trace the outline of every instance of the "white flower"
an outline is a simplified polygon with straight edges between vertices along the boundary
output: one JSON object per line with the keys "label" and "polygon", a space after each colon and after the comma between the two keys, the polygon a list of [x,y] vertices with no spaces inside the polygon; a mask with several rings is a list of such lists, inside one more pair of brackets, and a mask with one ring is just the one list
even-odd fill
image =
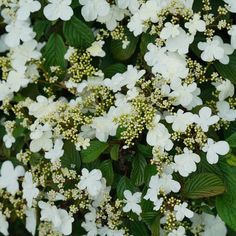
{"label": "white flower", "polygon": [[160,178],[158,174],[152,176],[149,183],[149,187],[145,196],[144,195],[144,199],[149,200],[153,201],[151,202],[156,202],[158,200],[158,196],[160,189],[161,185]]}
{"label": "white flower", "polygon": [[187,63],[185,57],[173,52],[167,52],[165,47],[159,48],[153,44],[151,43],[147,45],[148,51],[145,55],[144,58],[148,65],[152,67],[152,72],[155,74],[159,73],[160,74],[167,80],[171,80],[171,81],[177,78],[186,78],[188,74],[189,69],[187,67]]}
{"label": "white flower", "polygon": [[56,104],[57,103],[53,102],[53,98],[47,98],[41,95],[39,95],[38,97],[37,95],[36,101],[32,103],[28,106],[29,111],[29,115],[31,115],[37,118],[40,118],[46,116],[50,113],[54,112],[56,109]]}
{"label": "white flower", "polygon": [[127,71],[123,73],[123,75],[125,79],[125,83],[127,88],[130,89],[134,88],[136,84],[137,81],[143,77],[144,74],[145,76],[146,71],[144,70],[137,70],[137,68],[132,65],[128,65],[127,70]]}
{"label": "white flower", "polygon": [[189,205],[185,202],[184,203],[177,205],[175,205],[174,209],[176,213],[176,217],[177,221],[181,221],[185,218],[183,217],[192,218],[194,214],[194,213],[186,207]]}
{"label": "white flower", "polygon": [[179,226],[178,229],[175,229],[168,234],[168,236],[186,236],[185,228],[183,226]]}
{"label": "white flower", "polygon": [[202,236],[226,236],[227,232],[227,228],[226,228],[225,224],[218,215],[216,216],[205,213],[202,214],[202,215],[204,227],[204,231],[202,232]]}
{"label": "white flower", "polygon": [[101,184],[102,175],[101,171],[97,169],[93,169],[90,173],[87,169],[83,168],[82,171],[82,175],[78,184],[78,188],[82,190],[84,190],[86,189],[91,197],[93,197],[97,196],[100,192],[102,188],[102,182]]}
{"label": "white flower", "polygon": [[191,34],[195,35],[197,31],[202,32],[204,32],[206,28],[206,24],[205,21],[200,19],[201,18],[200,14],[194,14],[192,19],[188,22],[185,23],[185,27],[188,29]]}
{"label": "white flower", "polygon": [[6,52],[9,48],[5,43],[4,41],[5,39],[6,34],[4,34],[0,36],[0,53]]}
{"label": "white flower", "polygon": [[35,40],[31,40],[29,41],[23,43],[23,44],[16,47],[12,49],[11,60],[11,64],[12,66],[16,71],[25,72],[26,68],[25,63],[33,59],[37,60],[40,59],[41,55],[41,53],[37,50],[37,46],[38,44]]}
{"label": "white flower", "polygon": [[54,226],[54,230],[63,234],[64,235],[71,235],[72,231],[72,223],[74,222],[74,218],[73,217],[69,215],[67,211],[63,209],[58,209],[58,214],[60,218],[61,222],[58,226]]}
{"label": "white flower", "polygon": [[177,36],[173,37],[169,37],[166,41],[166,46],[167,50],[171,51],[172,52],[176,52],[180,54],[181,55],[187,54],[189,50],[189,45],[193,42],[194,38],[192,35],[188,35],[180,26],[179,30],[179,34]]}
{"label": "white flower", "polygon": [[207,132],[210,126],[218,122],[219,121],[219,117],[217,115],[213,115],[212,117],[212,112],[210,108],[208,107],[204,107],[200,109],[199,114],[199,115],[194,114],[194,122],[201,127],[204,132]]}
{"label": "white flower", "polygon": [[33,199],[37,197],[39,193],[39,189],[35,187],[38,185],[35,183],[33,183],[32,174],[33,173],[27,172],[26,171],[24,178],[24,180],[22,184],[23,190],[23,198],[26,199],[28,208],[31,208]]}
{"label": "white flower", "polygon": [[98,235],[98,230],[96,222],[95,223],[96,217],[96,209],[91,207],[89,210],[91,211],[87,213],[86,213],[84,217],[85,218],[85,222],[82,222],[81,226],[87,231],[87,236],[94,236]]}
{"label": "white flower", "polygon": [[93,118],[93,123],[92,121],[91,127],[95,129],[96,131],[96,133],[95,134],[97,139],[102,142],[106,142],[109,136],[115,136],[118,125],[113,122],[113,118],[111,117],[107,114],[106,114],[103,116]]}
{"label": "white flower", "polygon": [[64,59],[69,60],[72,55],[72,54],[76,52],[76,49],[74,47],[70,46],[69,46],[65,55],[64,54]]}
{"label": "white flower", "polygon": [[29,79],[26,79],[24,73],[16,71],[10,71],[7,78],[7,84],[11,91],[13,92],[17,92],[19,91],[21,87],[26,87],[28,85],[29,81]]}
{"label": "white flower", "polygon": [[43,125],[39,125],[35,127],[33,127],[34,125],[31,126],[31,129],[33,129],[30,135],[30,137],[32,140],[30,144],[30,150],[33,152],[38,152],[42,149],[46,151],[48,151],[52,149],[53,143],[51,139],[52,138],[52,134],[51,127],[47,124]]}
{"label": "white flower", "polygon": [[25,213],[26,217],[26,229],[33,235],[35,235],[37,221],[36,210],[33,208],[29,208],[31,209],[27,209]]}
{"label": "white flower", "polygon": [[136,11],[137,13],[138,7],[139,9],[140,4],[138,0],[116,0],[117,4],[119,8],[124,9],[128,8],[133,15]]}
{"label": "white flower", "polygon": [[233,97],[234,93],[234,86],[231,82],[230,80],[226,79],[219,83],[213,83],[213,85],[215,85],[217,91],[219,91],[219,101],[222,101],[229,97]]}
{"label": "white flower", "polygon": [[66,210],[62,209],[57,209],[56,206],[53,206],[48,203],[47,203],[40,201],[39,204],[38,204],[41,209],[41,216],[40,220],[45,220],[53,223],[53,230],[63,234],[64,235],[71,235],[72,231],[72,224],[74,220],[73,217],[70,216]]}
{"label": "white flower", "polygon": [[142,193],[141,192],[137,192],[133,194],[128,190],[125,190],[124,193],[125,200],[123,201],[127,204],[123,207],[123,211],[126,212],[132,211],[133,212],[137,214],[137,216],[138,214],[139,216],[142,211],[141,206],[139,204],[141,201],[141,197]]}
{"label": "white flower", "polygon": [[160,38],[164,39],[173,38],[174,38],[180,34],[180,29],[179,31],[180,27],[179,24],[175,25],[169,22],[165,23],[164,28],[161,30],[160,34]]}
{"label": "white flower", "polygon": [[181,186],[177,181],[173,180],[173,176],[170,174],[163,173],[160,178],[160,185],[161,183],[160,189],[166,194],[168,194],[172,192],[176,193],[180,191]]}
{"label": "white flower", "polygon": [[110,7],[109,3],[105,0],[79,0],[79,2],[82,6],[83,5],[81,12],[82,15],[86,21],[94,21],[99,16],[105,16],[109,13],[110,9]]}
{"label": "white flower", "polygon": [[17,18],[20,20],[27,20],[29,17],[31,12],[32,13],[38,11],[41,7],[41,6],[40,2],[32,0],[20,0],[19,3],[19,9],[17,11]]}
{"label": "white flower", "polygon": [[203,151],[207,153],[206,156],[207,160],[210,164],[214,164],[218,162],[219,156],[217,155],[226,155],[229,151],[230,150],[229,145],[226,141],[222,141],[214,142],[214,140],[209,138],[208,137],[207,143],[202,149]]}
{"label": "white flower", "polygon": [[7,82],[5,81],[0,81],[0,101],[2,101],[6,98],[8,97],[12,97],[12,92],[7,84]]}
{"label": "white flower", "polygon": [[187,128],[187,126],[193,123],[194,122],[193,115],[191,112],[188,112],[184,113],[184,111],[180,109],[179,109],[176,114],[170,116],[166,116],[165,119],[168,123],[172,123],[172,128],[174,131],[181,132],[185,132]]}
{"label": "white flower", "polygon": [[97,21],[101,23],[105,23],[108,30],[112,31],[113,30],[117,27],[119,21],[120,21],[124,18],[125,10],[121,9],[115,5],[112,5],[107,15],[97,17]]}
{"label": "white flower", "polygon": [[220,101],[216,103],[216,104],[218,111],[217,115],[224,120],[229,121],[234,121],[236,118],[236,110],[230,108],[230,106],[228,102],[224,101]]}
{"label": "white flower", "polygon": [[174,159],[175,163],[173,166],[174,170],[179,172],[181,176],[186,177],[191,173],[196,171],[197,168],[196,163],[199,163],[200,161],[200,156],[194,153],[190,150],[188,148],[184,148],[184,152],[183,154],[175,155]]}
{"label": "white flower", "polygon": [[44,201],[39,201],[38,205],[41,210],[40,214],[41,214],[40,220],[43,221],[48,221],[52,222],[53,226],[56,227],[60,226],[61,222],[61,221],[60,217],[58,213],[58,208],[57,210],[56,206],[53,206],[48,203],[42,202]]}
{"label": "white flower", "polygon": [[18,46],[20,43],[20,41],[26,42],[31,40],[34,38],[35,34],[30,26],[30,23],[27,21],[22,21],[18,20],[14,22],[13,22],[6,26],[5,30],[6,28],[7,33],[4,39],[5,44],[10,48]]}
{"label": "white flower", "polygon": [[228,4],[228,10],[231,12],[236,13],[236,4],[235,0],[224,0],[225,3]]}
{"label": "white flower", "polygon": [[72,1],[73,0],[48,0],[49,2],[49,4],[44,8],[43,12],[46,18],[51,21],[54,21],[60,18],[61,20],[66,21],[70,20],[73,15],[73,11],[70,5]]}
{"label": "white flower", "polygon": [[193,94],[197,89],[197,85],[196,83],[188,84],[183,84],[182,86],[182,82],[181,79],[176,79],[172,81],[170,88],[174,91],[169,94],[169,97],[174,98],[175,98],[174,102],[173,104],[177,106],[178,105],[182,105],[183,107],[187,107],[192,102],[194,97]]}
{"label": "white flower", "polygon": [[91,46],[88,48],[87,49],[87,50],[90,54],[91,56],[96,57],[104,57],[105,55],[105,50],[104,52],[102,48],[105,42],[101,40],[93,42]]}
{"label": "white flower", "polygon": [[231,45],[235,50],[236,48],[236,25],[232,25],[231,29],[228,31],[229,35],[231,35]]}
{"label": "white flower", "polygon": [[7,191],[13,195],[19,190],[19,186],[18,179],[19,177],[24,176],[25,172],[24,168],[21,166],[17,166],[15,169],[11,161],[6,161],[2,163],[0,174],[1,172],[0,181],[0,188],[6,188]]}
{"label": "white flower", "polygon": [[46,159],[50,159],[52,163],[57,161],[62,157],[64,153],[63,146],[64,144],[62,140],[60,139],[56,139],[55,144],[54,142],[54,147],[50,150],[47,152],[45,152],[45,157]]}
{"label": "white flower", "polygon": [[9,224],[6,219],[6,216],[2,214],[1,210],[0,212],[0,233],[1,233],[5,236],[9,235],[8,229],[9,225]]}
{"label": "white flower", "polygon": [[7,134],[3,136],[3,140],[5,144],[5,145],[7,148],[11,148],[12,144],[15,143],[16,139],[14,137],[11,133],[7,133]]}
{"label": "white flower", "polygon": [[210,62],[214,60],[218,60],[223,64],[228,64],[229,62],[229,57],[228,55],[232,54],[234,50],[232,46],[229,44],[224,43],[221,37],[217,36],[214,36],[212,40],[208,39],[207,42],[199,42],[198,44],[198,48],[203,51],[201,55],[202,60],[208,62]]}
{"label": "white flower", "polygon": [[163,124],[159,123],[160,117],[158,114],[154,119],[154,127],[148,131],[146,139],[148,144],[151,146],[159,147],[168,151],[169,151],[172,149],[173,145],[173,143],[170,138],[171,136],[168,131],[168,130]]}

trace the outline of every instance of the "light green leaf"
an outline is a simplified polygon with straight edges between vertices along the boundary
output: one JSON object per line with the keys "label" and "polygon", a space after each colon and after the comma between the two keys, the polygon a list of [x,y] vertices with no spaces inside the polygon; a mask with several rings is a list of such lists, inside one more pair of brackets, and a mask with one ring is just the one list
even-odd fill
{"label": "light green leaf", "polygon": [[114,144],[116,145],[113,145],[110,151],[110,153],[111,159],[117,161],[119,158],[119,153],[120,145],[118,144]]}
{"label": "light green leaf", "polygon": [[225,186],[221,178],[216,175],[212,173],[201,173],[193,176],[186,181],[183,191],[183,195],[187,198],[193,199],[197,199],[201,198],[210,197],[222,194],[225,190]]}
{"label": "light green leaf", "polygon": [[95,161],[109,146],[109,144],[105,143],[95,140],[90,142],[90,146],[86,149],[81,151],[82,162],[85,163],[89,163]]}

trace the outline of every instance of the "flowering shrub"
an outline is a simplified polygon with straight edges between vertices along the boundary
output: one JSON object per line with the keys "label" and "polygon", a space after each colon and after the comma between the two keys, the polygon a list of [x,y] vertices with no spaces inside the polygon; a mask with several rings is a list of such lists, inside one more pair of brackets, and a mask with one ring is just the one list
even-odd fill
{"label": "flowering shrub", "polygon": [[0,137],[0,234],[5,235],[58,235],[120,236],[124,235],[143,236],[182,236],[186,235],[213,236],[236,235],[236,100],[234,88],[236,81],[236,0],[55,0],[0,0],[1,17],[0,22],[0,110],[1,114]]}

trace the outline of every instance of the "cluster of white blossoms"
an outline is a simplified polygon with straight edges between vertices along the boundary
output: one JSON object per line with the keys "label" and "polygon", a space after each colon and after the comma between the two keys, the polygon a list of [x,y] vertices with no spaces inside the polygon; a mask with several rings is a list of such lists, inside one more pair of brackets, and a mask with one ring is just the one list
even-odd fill
{"label": "cluster of white blossoms", "polygon": [[221,209],[225,194],[231,195],[233,181],[227,183],[229,176],[222,168],[225,164],[235,166],[235,139],[236,101],[234,85],[236,80],[236,26],[235,22],[236,0],[225,0],[220,3],[208,0],[68,0],[0,0],[0,135],[0,234],[10,235],[17,220],[25,225],[26,230],[33,235],[71,235],[108,236],[143,235],[184,236],[188,235],[211,236],[226,236],[228,227],[236,230],[235,225],[225,209]]}

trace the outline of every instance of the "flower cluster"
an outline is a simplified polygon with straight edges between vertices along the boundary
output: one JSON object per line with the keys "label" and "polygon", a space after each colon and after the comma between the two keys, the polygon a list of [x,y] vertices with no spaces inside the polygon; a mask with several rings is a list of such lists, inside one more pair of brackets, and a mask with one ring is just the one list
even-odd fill
{"label": "flower cluster", "polygon": [[0,234],[12,235],[21,228],[20,235],[70,235],[109,236],[144,235],[183,236],[187,235],[224,236],[230,231],[236,232],[235,208],[236,170],[236,101],[234,85],[236,81],[236,0],[216,1],[208,0],[65,0],[0,0],[0,139]]}

